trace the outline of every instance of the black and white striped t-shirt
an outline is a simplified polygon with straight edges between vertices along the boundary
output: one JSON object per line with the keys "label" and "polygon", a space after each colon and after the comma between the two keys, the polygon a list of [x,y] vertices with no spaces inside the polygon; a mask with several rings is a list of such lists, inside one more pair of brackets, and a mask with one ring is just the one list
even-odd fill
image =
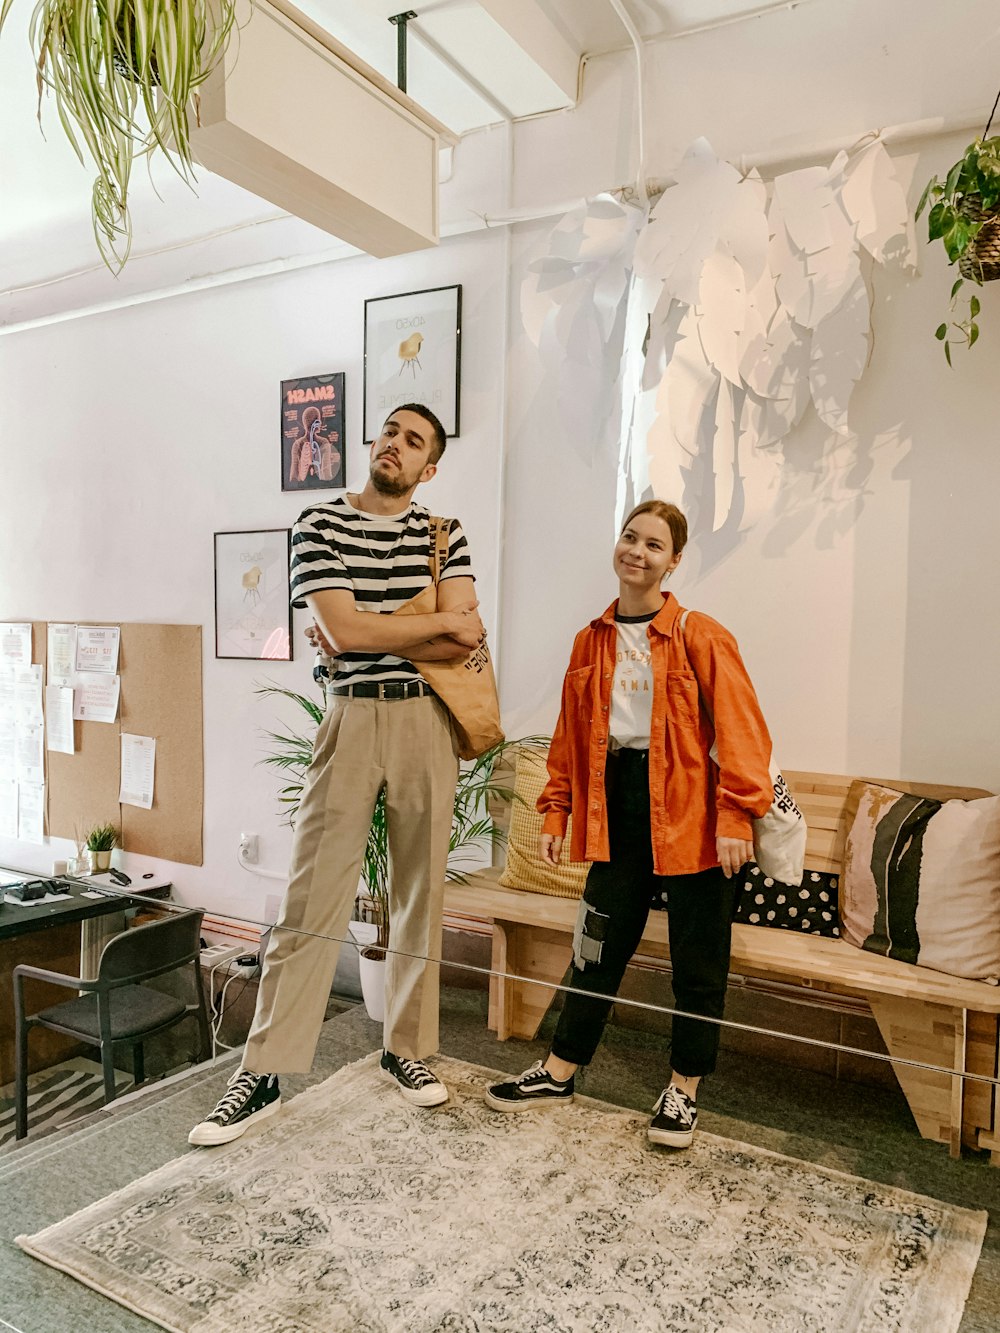
{"label": "black and white striped t-shirt", "polygon": [[[429,510],[413,503],[402,514],[388,517],[355,510],[343,495],[329,502],[312,506],[301,514],[292,531],[291,594],[293,602],[325,589],[351,590],[358,610],[391,614],[431,583]],[[337,685],[419,679],[421,675],[413,663],[391,654],[377,655],[361,652],[346,652],[335,658],[329,673]],[[450,520],[449,552],[440,579],[473,575],[466,539],[457,519]]]}

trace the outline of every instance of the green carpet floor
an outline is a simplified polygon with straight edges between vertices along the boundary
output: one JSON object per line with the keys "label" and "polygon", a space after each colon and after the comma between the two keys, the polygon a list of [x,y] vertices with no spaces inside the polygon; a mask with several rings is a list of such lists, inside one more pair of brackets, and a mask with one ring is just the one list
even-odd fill
{"label": "green carpet floor", "polygon": [[[700,1099],[700,1124],[708,1131],[968,1207],[989,1210],[990,1224],[960,1333],[999,1333],[1000,1315],[1000,1172],[979,1155],[952,1162],[943,1146],[920,1140],[901,1094],[846,1083],[761,1060],[724,1053],[718,1073],[705,1083]],[[97,1112],[79,1125],[24,1144],[0,1157],[0,1198],[4,1203],[0,1234],[0,1327],[28,1333],[147,1333],[153,1325],[23,1254],[13,1243],[14,1235],[37,1231],[187,1151],[186,1136],[190,1126],[214,1104],[234,1066],[234,1058],[169,1085],[152,1086],[149,1092],[108,1112]],[[596,1060],[578,1084],[585,1094],[635,1109],[648,1110],[662,1085],[666,1062],[664,1038],[611,1026]],[[499,1043],[486,1029],[486,995],[477,991],[446,989],[442,994],[442,1051],[454,1057],[517,1073],[545,1053],[554,1018],[550,1016],[538,1041]],[[282,1079],[283,1095],[290,1096],[380,1046],[381,1029],[358,1007],[336,1016],[325,1023],[312,1075]]]}

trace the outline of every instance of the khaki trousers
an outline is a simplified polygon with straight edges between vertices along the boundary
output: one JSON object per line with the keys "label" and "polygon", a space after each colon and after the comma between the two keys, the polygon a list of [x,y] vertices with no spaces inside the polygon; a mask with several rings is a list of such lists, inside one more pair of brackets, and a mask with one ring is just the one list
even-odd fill
{"label": "khaki trousers", "polygon": [[333,696],[319,729],[296,823],[287,892],[265,956],[254,1021],[246,1045],[242,1067],[256,1073],[302,1073],[310,1070],[339,955],[355,900],[372,814],[380,790],[385,786],[389,872],[390,951],[387,965],[384,1046],[401,1057],[421,1059],[437,1051],[442,904],[458,767],[457,751],[447,711],[434,695],[398,700],[357,699]]}

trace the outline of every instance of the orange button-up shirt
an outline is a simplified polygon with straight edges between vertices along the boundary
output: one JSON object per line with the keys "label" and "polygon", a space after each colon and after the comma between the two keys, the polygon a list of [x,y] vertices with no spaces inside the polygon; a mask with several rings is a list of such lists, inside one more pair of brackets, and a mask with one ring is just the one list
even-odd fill
{"label": "orange button-up shirt", "polygon": [[[769,770],[772,743],[734,637],[716,621],[700,613],[691,613],[681,634],[677,599],[667,592],[662,608],[646,628],[651,648],[653,690],[649,762],[651,833],[655,874],[693,874],[718,864],[716,836],[751,840],[752,818],[764,815],[775,797]],[[549,779],[536,806],[544,814],[543,833],[564,837],[569,814],[574,815],[570,854],[572,860],[605,861],[610,859],[605,783],[611,701],[617,648],[616,601],[576,636],[562,691],[561,710],[548,755]],[[717,746],[718,764],[708,757],[714,737]]]}

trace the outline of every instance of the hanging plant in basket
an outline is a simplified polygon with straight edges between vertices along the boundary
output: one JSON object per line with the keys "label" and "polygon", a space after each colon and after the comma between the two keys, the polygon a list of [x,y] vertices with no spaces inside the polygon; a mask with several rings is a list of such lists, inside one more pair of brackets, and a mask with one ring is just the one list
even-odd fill
{"label": "hanging plant in basket", "polygon": [[[36,62],[40,120],[43,94],[51,91],[62,127],[82,164],[90,157],[97,170],[92,193],[92,213],[96,241],[103,260],[114,273],[119,272],[127,260],[132,238],[128,193],[134,160],[160,148],[185,182],[195,179],[190,139],[192,124],[198,125],[198,90],[223,56],[236,25],[236,0],[38,0],[29,23],[29,38]],[[13,0],[1,0],[0,33],[6,23]]]}
{"label": "hanging plant in basket", "polygon": [[982,138],[974,141],[948,172],[943,183],[936,175],[929,181],[922,194],[915,216],[919,218],[929,203],[928,241],[942,241],[950,264],[958,263],[960,275],[951,288],[950,318],[939,325],[935,335],[944,345],[945,354],[950,366],[952,342],[960,342],[971,348],[979,337],[978,317],[981,307],[979,297],[965,288],[968,281],[977,285],[1000,278],[1000,137],[987,138],[993,117],[992,112]]}

